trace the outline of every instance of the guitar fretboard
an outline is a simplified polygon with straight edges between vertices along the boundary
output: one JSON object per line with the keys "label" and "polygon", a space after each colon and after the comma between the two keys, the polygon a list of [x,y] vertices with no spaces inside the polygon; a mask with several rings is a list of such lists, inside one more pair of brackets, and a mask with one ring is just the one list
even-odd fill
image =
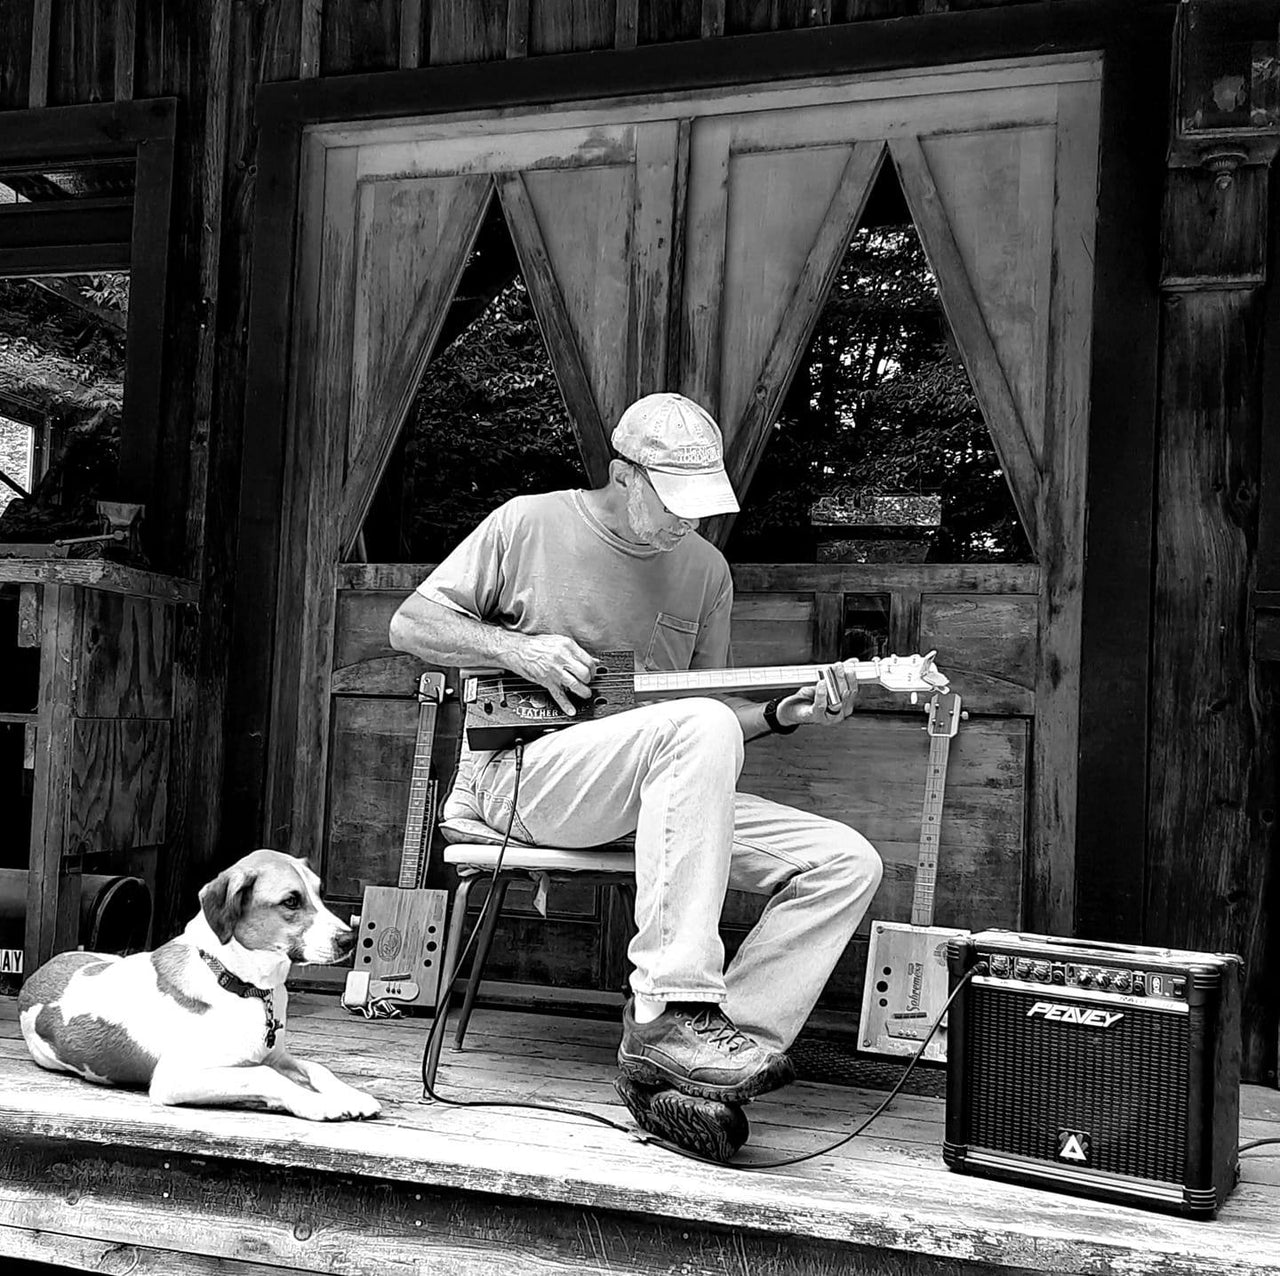
{"label": "guitar fretboard", "polygon": [[430,701],[420,704],[419,719],[411,777],[409,798],[397,885],[402,889],[413,889],[419,885],[425,840],[426,818],[432,785],[430,777],[430,744],[433,736],[437,706]]}
{"label": "guitar fretboard", "polygon": [[[828,666],[820,665],[787,665],[734,669],[667,671],[634,674],[635,696],[673,694],[681,692],[724,692],[790,688],[811,683],[817,679]],[[844,668],[859,681],[880,681],[882,669],[875,661],[846,662]]]}
{"label": "guitar fretboard", "polygon": [[918,926],[932,926],[935,904],[935,892],[945,781],[950,745],[950,735],[931,735],[922,816],[920,843],[911,917],[912,924]]}

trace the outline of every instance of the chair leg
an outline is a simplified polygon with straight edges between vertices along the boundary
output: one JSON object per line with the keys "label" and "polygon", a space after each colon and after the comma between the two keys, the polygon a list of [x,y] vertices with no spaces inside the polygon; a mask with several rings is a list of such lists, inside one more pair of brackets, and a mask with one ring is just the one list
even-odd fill
{"label": "chair leg", "polygon": [[467,904],[472,887],[478,877],[463,877],[459,882],[451,902],[452,911],[441,969],[434,1019],[430,1031],[430,1043],[425,1078],[428,1086],[434,1088],[439,1059],[445,1031],[444,1019],[447,1015],[451,987],[458,964],[465,925]]}
{"label": "chair leg", "polygon": [[484,968],[491,948],[497,925],[510,881],[506,876],[500,876],[491,889],[493,898],[485,903],[484,924],[478,936],[476,949],[472,961],[472,969],[456,1030],[454,1050],[461,1050],[480,984]]}

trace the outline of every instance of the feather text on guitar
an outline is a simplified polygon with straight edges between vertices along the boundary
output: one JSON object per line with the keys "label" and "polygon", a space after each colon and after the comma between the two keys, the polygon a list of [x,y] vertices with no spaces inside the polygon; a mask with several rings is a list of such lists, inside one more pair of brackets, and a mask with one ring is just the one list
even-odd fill
{"label": "feather text on guitar", "polygon": [[632,651],[601,652],[589,697],[577,698],[577,716],[566,715],[545,687],[507,673],[475,675],[463,680],[466,739],[472,749],[492,750],[535,738],[545,732],[631,709],[639,702],[678,696],[742,693],[797,687],[813,683],[833,664],[842,664],[851,681],[876,683],[892,691],[914,694],[947,689],[950,680],[933,665],[933,653],[816,664],[724,669],[636,672]]}

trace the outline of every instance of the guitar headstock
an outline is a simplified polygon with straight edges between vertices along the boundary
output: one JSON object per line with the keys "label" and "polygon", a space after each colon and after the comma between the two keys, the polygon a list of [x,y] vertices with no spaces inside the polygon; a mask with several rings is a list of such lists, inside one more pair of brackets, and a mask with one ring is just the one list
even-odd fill
{"label": "guitar headstock", "polygon": [[934,663],[935,651],[923,655],[915,654],[908,656],[893,655],[875,660],[879,683],[888,690],[900,692],[925,692],[946,691],[949,686],[949,678],[939,671]]}
{"label": "guitar headstock", "polygon": [[442,702],[445,696],[445,678],[443,674],[432,672],[425,672],[420,677],[417,692],[419,702],[433,701],[438,704]]}
{"label": "guitar headstock", "polygon": [[955,737],[962,716],[960,695],[955,692],[936,692],[928,704],[928,718],[927,729],[930,736]]}

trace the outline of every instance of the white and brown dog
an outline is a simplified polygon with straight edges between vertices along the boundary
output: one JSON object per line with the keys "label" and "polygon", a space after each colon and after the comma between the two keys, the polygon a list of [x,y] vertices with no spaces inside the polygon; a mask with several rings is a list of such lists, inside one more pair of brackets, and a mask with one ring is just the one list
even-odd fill
{"label": "white and brown dog", "polygon": [[291,964],[340,961],[354,947],[354,933],[321,903],[318,878],[306,862],[272,850],[258,850],[238,861],[200,891],[201,910],[181,935],[152,952],[125,957],[79,952],[57,955],[27,978],[19,998],[20,1027],[33,1059],[45,1069],[70,1071],[98,1084],[146,1087],[158,1104],[263,1106],[312,1120],[336,1120],[376,1116],[379,1101],[345,1083],[323,1066],[293,1058],[286,1049],[287,992],[284,984]]}

